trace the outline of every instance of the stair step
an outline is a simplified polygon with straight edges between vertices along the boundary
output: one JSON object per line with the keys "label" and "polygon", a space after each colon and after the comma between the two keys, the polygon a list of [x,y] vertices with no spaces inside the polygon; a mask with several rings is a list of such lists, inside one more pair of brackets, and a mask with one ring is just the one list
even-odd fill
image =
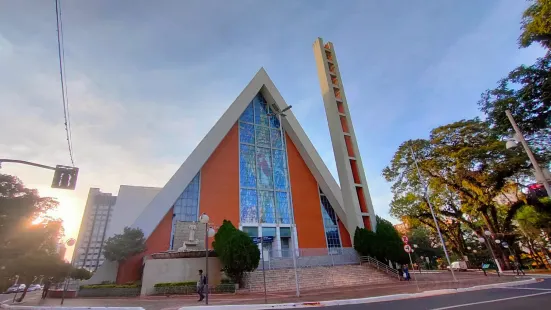
{"label": "stair step", "polygon": [[[395,278],[367,265],[342,265],[338,266],[333,266],[301,268],[297,269],[297,273],[299,281],[299,285],[301,289],[329,288],[334,287],[354,286],[378,283],[389,283],[397,281]],[[267,291],[291,291],[295,289],[295,272],[293,268],[281,269],[265,270],[265,276],[261,269],[248,274],[249,289],[252,291],[264,291],[264,275],[266,280],[266,285]]]}

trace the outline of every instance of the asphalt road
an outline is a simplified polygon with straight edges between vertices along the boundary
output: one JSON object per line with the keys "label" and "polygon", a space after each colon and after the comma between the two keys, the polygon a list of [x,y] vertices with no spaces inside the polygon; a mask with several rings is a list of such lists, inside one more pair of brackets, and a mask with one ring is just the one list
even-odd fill
{"label": "asphalt road", "polygon": [[[1,304],[8,301],[12,301],[15,294],[13,293],[9,294],[0,294],[0,304]],[[38,297],[39,292],[37,291],[33,291],[31,292],[27,292],[27,294],[25,298],[27,301],[27,298],[36,298],[37,295]],[[18,297],[21,296],[22,293],[18,293],[17,295]]]}
{"label": "asphalt road", "polygon": [[506,288],[500,288],[435,296],[394,301],[341,306],[325,307],[323,309],[338,310],[358,310],[362,309],[377,310],[390,310],[394,309],[407,310],[425,310],[429,309],[434,310],[454,309],[483,310],[495,310],[528,309],[532,310],[541,309],[551,309],[551,279],[547,278],[542,282],[533,284]]}

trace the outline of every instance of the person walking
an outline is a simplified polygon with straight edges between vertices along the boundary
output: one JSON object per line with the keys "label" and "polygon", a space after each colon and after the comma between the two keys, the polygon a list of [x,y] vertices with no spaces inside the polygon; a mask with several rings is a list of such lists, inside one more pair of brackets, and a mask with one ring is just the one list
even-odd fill
{"label": "person walking", "polygon": [[409,265],[405,264],[404,263],[403,268],[404,277],[406,281],[410,281],[411,278],[409,272],[408,266]]}
{"label": "person walking", "polygon": [[51,279],[48,279],[44,284],[43,290],[42,291],[42,295],[41,299],[46,299],[49,290],[51,285]]}
{"label": "person walking", "polygon": [[197,292],[199,296],[199,298],[198,302],[202,302],[205,297],[204,293],[204,289],[206,284],[206,277],[207,276],[203,275],[203,270],[199,270],[199,281],[197,284]]}

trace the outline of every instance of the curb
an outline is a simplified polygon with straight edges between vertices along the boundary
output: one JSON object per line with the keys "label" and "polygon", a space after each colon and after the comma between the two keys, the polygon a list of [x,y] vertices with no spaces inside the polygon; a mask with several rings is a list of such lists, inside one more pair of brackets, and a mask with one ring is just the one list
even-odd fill
{"label": "curb", "polygon": [[178,308],[180,310],[219,309],[236,309],[251,310],[274,309],[301,308],[335,306],[359,304],[363,304],[379,302],[393,301],[414,298],[425,297],[471,291],[475,291],[501,287],[507,287],[537,283],[536,278],[531,278],[531,279],[519,281],[476,286],[464,288],[432,290],[418,293],[409,293],[372,297],[343,300],[337,300],[314,302],[291,303],[277,304],[265,304],[243,305],[228,305],[206,306],[195,306]]}

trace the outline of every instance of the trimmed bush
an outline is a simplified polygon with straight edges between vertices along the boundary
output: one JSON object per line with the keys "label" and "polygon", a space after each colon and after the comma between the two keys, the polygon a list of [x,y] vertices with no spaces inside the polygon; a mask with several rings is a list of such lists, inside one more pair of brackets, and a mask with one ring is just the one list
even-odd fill
{"label": "trimmed bush", "polygon": [[197,282],[193,281],[189,281],[185,282],[165,282],[157,283],[153,286],[156,287],[168,287],[185,286],[194,286],[194,288],[197,284]]}
{"label": "trimmed bush", "polygon": [[135,284],[126,284],[122,285],[112,284],[95,284],[93,285],[84,285],[80,286],[80,289],[95,289],[114,288],[137,288],[141,287],[141,285]]}

